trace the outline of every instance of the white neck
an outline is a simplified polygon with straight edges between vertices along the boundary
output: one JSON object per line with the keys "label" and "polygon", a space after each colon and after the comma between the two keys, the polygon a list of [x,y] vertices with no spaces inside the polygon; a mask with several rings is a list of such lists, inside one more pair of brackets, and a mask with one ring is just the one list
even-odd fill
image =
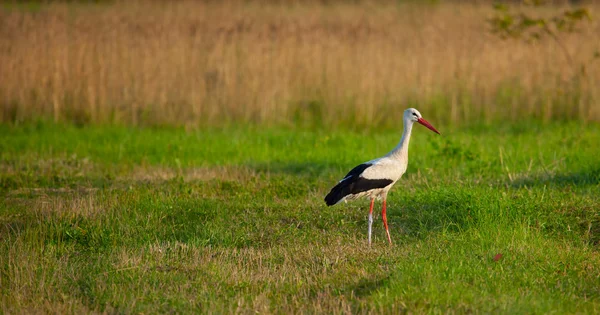
{"label": "white neck", "polygon": [[400,141],[396,147],[386,155],[392,158],[403,161],[408,161],[408,151],[412,128],[414,122],[411,120],[404,120],[404,129],[402,137]]}

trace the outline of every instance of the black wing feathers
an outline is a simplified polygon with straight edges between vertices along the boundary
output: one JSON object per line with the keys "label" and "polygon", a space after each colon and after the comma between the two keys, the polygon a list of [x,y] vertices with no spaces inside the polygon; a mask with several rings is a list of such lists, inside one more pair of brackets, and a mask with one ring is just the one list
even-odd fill
{"label": "black wing feathers", "polygon": [[356,194],[373,189],[383,188],[394,182],[390,179],[366,179],[359,176],[369,167],[373,165],[369,163],[363,163],[354,168],[335,186],[331,190],[325,198],[325,201],[328,206],[334,205],[346,196],[352,194]]}
{"label": "black wing feathers", "polygon": [[350,171],[347,173],[343,180],[345,179],[354,178],[354,177],[358,178],[367,168],[372,166],[372,164],[368,163],[364,163],[355,167]]}

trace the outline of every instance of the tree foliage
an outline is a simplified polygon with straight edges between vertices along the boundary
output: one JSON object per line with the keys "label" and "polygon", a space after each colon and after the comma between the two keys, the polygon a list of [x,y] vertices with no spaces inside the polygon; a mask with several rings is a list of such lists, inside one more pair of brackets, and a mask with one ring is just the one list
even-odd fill
{"label": "tree foliage", "polygon": [[[561,38],[561,34],[565,34],[577,32],[580,24],[586,21],[591,21],[592,18],[589,9],[582,7],[578,8],[568,9],[548,17],[534,16],[529,13],[521,12],[516,12],[510,8],[507,4],[497,2],[494,6],[495,15],[489,19],[492,33],[497,35],[503,39],[520,39],[529,42],[537,41],[545,37],[550,37],[559,45],[568,60],[572,65],[573,61]],[[542,0],[523,1],[526,6],[535,7],[540,7],[546,3]]]}

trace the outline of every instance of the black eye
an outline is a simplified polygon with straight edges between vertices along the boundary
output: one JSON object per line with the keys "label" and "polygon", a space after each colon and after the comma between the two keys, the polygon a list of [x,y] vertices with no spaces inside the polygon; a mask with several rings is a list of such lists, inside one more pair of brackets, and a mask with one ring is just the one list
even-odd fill
{"label": "black eye", "polygon": [[416,113],[413,113],[413,116],[418,117]]}

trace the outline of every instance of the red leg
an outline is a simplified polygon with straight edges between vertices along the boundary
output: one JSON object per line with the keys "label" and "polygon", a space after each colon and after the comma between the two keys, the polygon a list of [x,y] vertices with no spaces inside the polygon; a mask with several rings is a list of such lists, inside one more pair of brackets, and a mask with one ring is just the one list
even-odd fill
{"label": "red leg", "polygon": [[368,219],[368,242],[370,246],[371,244],[372,224],[373,222],[373,213],[374,199],[375,198],[371,199],[370,209]]}
{"label": "red leg", "polygon": [[383,202],[382,213],[382,218],[387,235],[390,246],[392,243],[389,231],[386,214],[386,201],[384,198]]}

